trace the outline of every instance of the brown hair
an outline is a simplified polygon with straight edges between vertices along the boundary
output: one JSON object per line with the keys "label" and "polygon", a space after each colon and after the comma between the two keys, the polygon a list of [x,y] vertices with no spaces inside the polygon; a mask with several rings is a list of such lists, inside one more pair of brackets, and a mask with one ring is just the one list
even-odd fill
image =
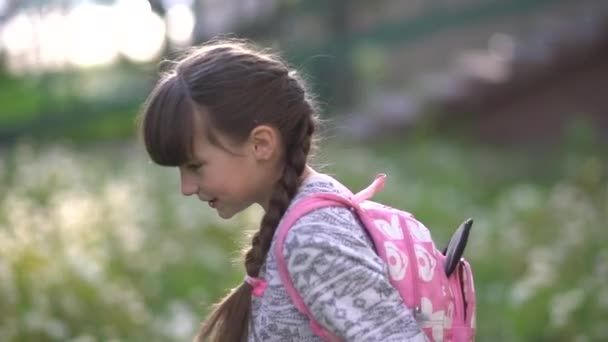
{"label": "brown hair", "polygon": [[[262,219],[259,229],[252,237],[251,246],[245,254],[245,266],[248,276],[257,277],[268,252],[276,228],[298,188],[300,178],[305,168],[317,122],[316,109],[301,80],[279,57],[266,51],[261,51],[242,41],[232,40],[215,40],[197,49],[175,64],[171,71],[164,74],[147,99],[141,115],[141,130],[147,151],[154,162],[167,166],[178,166],[186,162],[192,154],[193,132],[193,115],[202,115],[211,143],[218,143],[212,132],[221,133],[237,142],[246,141],[252,129],[261,124],[271,125],[280,131],[283,145],[284,164],[282,176],[275,185],[267,211]],[[203,324],[196,340],[201,341],[230,341],[239,342],[247,339],[252,290],[251,286],[244,282],[228,294],[214,309]]]}

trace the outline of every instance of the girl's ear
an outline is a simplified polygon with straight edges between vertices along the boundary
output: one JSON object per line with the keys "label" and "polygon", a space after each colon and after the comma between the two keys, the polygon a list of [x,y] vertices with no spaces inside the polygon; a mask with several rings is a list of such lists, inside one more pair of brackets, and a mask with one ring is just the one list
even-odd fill
{"label": "girl's ear", "polygon": [[279,155],[280,139],[280,133],[274,128],[267,125],[259,125],[252,130],[250,134],[250,144],[254,157],[259,161],[267,161],[275,158]]}

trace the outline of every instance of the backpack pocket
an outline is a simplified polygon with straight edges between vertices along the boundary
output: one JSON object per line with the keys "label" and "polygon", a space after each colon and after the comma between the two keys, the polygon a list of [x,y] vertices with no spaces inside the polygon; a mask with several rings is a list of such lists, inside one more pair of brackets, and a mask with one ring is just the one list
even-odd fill
{"label": "backpack pocket", "polygon": [[471,269],[467,261],[461,259],[454,274],[449,279],[450,289],[454,296],[455,306],[456,306],[453,319],[453,324],[451,331],[452,341],[457,342],[466,342],[474,340],[475,332],[475,317],[476,305],[473,280]]}

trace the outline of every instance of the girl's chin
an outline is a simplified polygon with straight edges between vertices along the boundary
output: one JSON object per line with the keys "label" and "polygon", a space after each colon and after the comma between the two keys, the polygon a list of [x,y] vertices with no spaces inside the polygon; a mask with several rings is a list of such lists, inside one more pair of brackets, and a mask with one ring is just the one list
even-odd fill
{"label": "girl's chin", "polygon": [[220,205],[218,205],[214,208],[217,212],[219,217],[223,219],[229,219],[233,217],[239,211],[235,211],[230,208],[223,206],[219,203]]}
{"label": "girl's chin", "polygon": [[244,206],[228,206],[222,205],[225,203],[218,202],[215,208],[217,212],[219,217],[223,219],[229,219],[236,215],[237,214],[246,210],[249,206],[250,205]]}
{"label": "girl's chin", "polygon": [[225,212],[218,210],[218,215],[223,219],[228,219],[232,218],[235,214],[236,213],[229,212],[231,213]]}

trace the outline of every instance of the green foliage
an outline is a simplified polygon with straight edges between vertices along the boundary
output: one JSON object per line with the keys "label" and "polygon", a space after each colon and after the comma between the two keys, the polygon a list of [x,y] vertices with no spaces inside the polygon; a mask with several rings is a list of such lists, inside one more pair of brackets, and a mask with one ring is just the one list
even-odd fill
{"label": "green foliage", "polygon": [[41,92],[31,91],[34,89],[32,82],[25,82],[22,80],[4,76],[0,78],[0,102],[3,106],[2,114],[0,117],[1,122],[5,124],[11,122],[20,122],[24,120],[30,119],[37,114],[43,95]]}
{"label": "green foliage", "polygon": [[108,67],[103,67],[84,70],[75,70],[28,75],[18,78],[0,73],[0,101],[2,108],[0,115],[0,142],[11,141],[22,136],[48,139],[67,138],[80,142],[91,140],[120,139],[132,136],[134,122],[133,118],[152,83],[155,74],[152,67],[148,65],[138,66],[127,63],[121,63]]}
{"label": "green foliage", "polygon": [[[39,146],[24,142],[2,153],[0,161],[0,335],[4,341],[174,341],[189,340],[208,307],[242,279],[242,266],[231,262],[239,256],[239,244],[245,240],[245,228],[255,228],[261,213],[255,207],[230,221],[221,221],[211,210],[194,199],[180,196],[177,172],[148,163],[143,150],[129,142],[83,147],[64,145]],[[414,142],[394,141],[368,146],[338,144],[326,145],[316,161],[355,190],[365,187],[379,171],[388,174],[387,186],[377,200],[412,212],[431,229],[440,247],[466,216],[476,219],[466,254],[474,266],[478,299],[478,341],[600,341],[608,339],[608,256],[606,227],[608,209],[608,166],[605,152],[565,147],[557,153],[529,156],[519,151],[484,148],[465,143],[426,139]]]}

